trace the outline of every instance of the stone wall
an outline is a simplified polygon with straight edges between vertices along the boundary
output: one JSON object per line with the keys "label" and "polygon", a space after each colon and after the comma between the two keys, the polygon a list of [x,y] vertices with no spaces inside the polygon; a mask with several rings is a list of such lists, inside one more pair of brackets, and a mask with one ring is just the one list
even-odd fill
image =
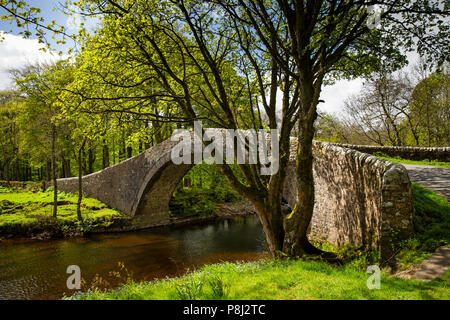
{"label": "stone wall", "polygon": [[[391,255],[390,247],[393,236],[406,236],[412,232],[413,199],[409,177],[404,167],[357,151],[322,142],[314,142],[313,150],[315,159],[314,164],[315,190],[316,196],[315,209],[310,228],[310,237],[326,240],[335,245],[351,244],[357,246],[365,246],[380,249],[382,260],[387,261]],[[170,159],[170,151],[177,142],[167,140],[134,157],[99,172],[88,175],[83,178],[83,188],[86,196],[95,198],[133,217],[134,227],[141,228],[166,224],[170,222],[168,205],[176,185],[192,165],[175,165]],[[295,158],[297,143],[293,138],[291,144],[291,158],[284,190],[284,197],[292,207],[295,203],[296,189]],[[78,186],[78,178],[58,179],[59,190],[77,194]]]}
{"label": "stone wall", "polygon": [[[406,169],[401,165],[392,163],[358,151],[344,148],[327,143],[314,141],[314,150],[315,206],[309,236],[318,240],[325,240],[337,246],[348,244],[379,249],[382,261],[388,261],[392,254],[391,243],[394,237],[405,237],[413,232],[413,199],[410,181]],[[295,178],[295,164],[292,160],[287,173],[287,179],[285,183],[285,198],[292,206],[295,202],[296,183]]]}
{"label": "stone wall", "polygon": [[450,162],[450,147],[433,147],[429,148],[415,147],[405,147],[383,146],[358,145],[342,144],[337,144],[337,143],[333,145],[340,146],[346,148],[357,150],[365,153],[372,154],[376,152],[381,152],[388,155],[393,157],[398,156],[405,159],[414,160],[436,160],[441,161]]}

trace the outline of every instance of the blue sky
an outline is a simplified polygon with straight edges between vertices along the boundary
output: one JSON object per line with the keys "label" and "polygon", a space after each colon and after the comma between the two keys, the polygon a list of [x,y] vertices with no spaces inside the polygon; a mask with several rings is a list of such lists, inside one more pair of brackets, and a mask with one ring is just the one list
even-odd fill
{"label": "blue sky", "polygon": [[[0,21],[0,31],[8,32],[2,36],[5,38],[3,42],[0,42],[0,90],[8,89],[12,84],[8,70],[22,67],[23,65],[39,62],[51,62],[61,58],[55,53],[45,52],[38,50],[44,46],[38,43],[37,39],[32,38],[28,39],[23,39],[18,33],[22,30],[16,27],[15,22],[11,23],[4,21]],[[71,26],[70,21],[73,22],[73,18],[70,18],[61,11],[61,5],[65,0],[28,0],[29,6],[42,9],[40,15],[44,20],[43,25],[50,24],[54,19],[58,25],[66,26],[71,32],[76,30]],[[56,51],[65,51],[74,44],[69,42],[65,45],[57,45],[56,40],[60,39],[57,36],[55,40],[51,40],[51,32],[47,32],[46,39]],[[95,22],[89,24],[93,26]],[[29,31],[33,31],[32,26]]]}
{"label": "blue sky", "polygon": [[[30,7],[36,7],[41,9],[40,16],[45,19],[44,25],[50,24],[52,20],[56,20],[57,25],[66,25],[67,23],[68,17],[59,10],[55,9],[61,6],[59,4],[64,2],[64,0],[28,0],[27,2]],[[0,30],[8,32],[11,31],[13,35],[17,35],[22,30],[19,28],[17,28],[15,22],[9,23],[6,21],[0,21]],[[48,40],[52,42],[49,35]],[[53,40],[53,44],[55,44]]]}
{"label": "blue sky", "polygon": [[[12,28],[12,33],[4,35],[5,40],[0,43],[0,90],[4,90],[11,87],[12,83],[8,71],[9,69],[18,68],[27,64],[38,62],[48,62],[56,60],[60,58],[55,54],[46,53],[38,49],[42,46],[36,39],[22,39],[18,34],[19,30],[15,25],[0,20],[0,31],[4,31],[9,32]],[[345,99],[354,94],[358,94],[361,90],[363,82],[360,78],[352,81],[339,81],[333,86],[324,87],[322,91],[321,98],[326,102],[319,105],[319,110],[340,114],[343,107]],[[31,7],[37,7],[41,9],[41,15],[47,24],[54,20],[59,25],[70,27],[69,18],[57,9],[53,9],[65,0],[27,0]],[[48,35],[47,39],[58,51],[65,48],[56,46],[54,42]],[[418,58],[416,54],[408,54],[409,61],[414,61]],[[94,26],[96,21],[85,24]],[[68,43],[65,49],[69,47]]]}

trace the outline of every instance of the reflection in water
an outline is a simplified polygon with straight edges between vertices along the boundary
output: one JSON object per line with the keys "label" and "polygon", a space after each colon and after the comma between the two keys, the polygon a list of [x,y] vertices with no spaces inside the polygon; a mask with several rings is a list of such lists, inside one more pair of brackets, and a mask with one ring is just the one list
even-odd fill
{"label": "reflection in water", "polygon": [[[149,230],[118,234],[109,234],[95,235],[85,238],[44,241],[18,240],[5,240],[0,243],[0,299],[59,299],[65,294],[70,295],[74,292],[66,288],[67,277],[66,270],[69,265],[78,265],[81,269],[82,276],[89,284],[96,274],[106,276],[110,271],[118,269],[117,263],[121,261],[132,274],[134,280],[139,281],[178,275],[204,264],[225,261],[257,260],[265,256],[264,238],[261,226],[257,218],[253,217],[230,219],[197,226],[189,226],[175,229]],[[112,282],[108,279],[112,287],[119,283]]]}

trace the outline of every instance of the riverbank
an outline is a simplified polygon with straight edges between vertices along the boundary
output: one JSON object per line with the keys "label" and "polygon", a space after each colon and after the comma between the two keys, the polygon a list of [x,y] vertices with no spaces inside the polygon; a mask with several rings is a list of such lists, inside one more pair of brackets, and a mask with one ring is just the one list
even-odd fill
{"label": "riverbank", "polygon": [[291,260],[267,260],[258,262],[236,263],[224,263],[205,266],[198,270],[181,277],[147,282],[129,282],[117,289],[104,291],[93,288],[87,293],[78,293],[65,299],[96,300],[103,300],[112,299],[139,300],[180,299],[184,300],[229,299],[263,300],[268,299],[280,300],[311,299],[384,299],[390,300],[401,299],[450,299],[450,282],[444,280],[450,275],[428,282],[424,282],[417,280],[407,280],[394,277],[381,273],[380,289],[368,289],[367,284],[368,274],[351,266],[335,266],[319,261]]}
{"label": "riverbank", "polygon": [[[133,222],[131,218],[95,199],[84,197],[81,205],[83,221],[77,221],[76,210],[77,196],[61,192],[58,193],[58,213],[56,218],[52,217],[53,202],[53,190],[42,191],[39,184],[33,183],[11,183],[11,188],[0,186],[0,239],[11,238],[30,238],[38,240],[56,239],[82,236],[92,233],[124,232],[144,229]],[[205,205],[196,207],[194,212],[187,210],[189,214],[171,214],[169,223],[154,227],[162,227],[181,226],[199,223],[206,223],[217,219],[253,215],[255,210],[249,201],[240,199],[231,202],[217,203],[209,202]],[[206,210],[209,206],[212,210]]]}
{"label": "riverbank", "polygon": [[30,191],[15,187],[14,189],[10,188],[0,187],[0,238],[22,237],[36,239],[49,239],[80,236],[86,233],[95,231],[97,229],[115,228],[119,226],[129,224],[129,219],[116,210],[109,208],[104,204],[96,199],[84,198],[81,205],[83,221],[78,221],[76,211],[77,196],[64,193],[58,193],[58,211],[56,219],[52,214],[53,208],[53,193],[51,190],[43,191],[38,188]]}
{"label": "riverbank", "polygon": [[400,279],[398,275],[414,268],[433,253],[438,246],[450,245],[450,204],[446,199],[419,185],[413,184],[415,204],[415,235],[409,239],[396,243],[397,261],[396,267],[381,270],[381,289],[368,290],[366,283],[369,276],[365,271],[371,264],[378,265],[378,256],[376,252],[368,252],[361,248],[353,248],[346,246],[339,248],[323,244],[322,249],[331,252],[335,252],[344,264],[340,266],[331,265],[321,261],[291,260],[278,261],[272,260],[249,263],[226,263],[205,266],[197,271],[178,278],[160,280],[151,282],[129,282],[116,289],[104,291],[92,286],[88,293],[78,293],[70,299],[403,299],[450,299],[450,270],[442,276],[429,282],[412,279]]}

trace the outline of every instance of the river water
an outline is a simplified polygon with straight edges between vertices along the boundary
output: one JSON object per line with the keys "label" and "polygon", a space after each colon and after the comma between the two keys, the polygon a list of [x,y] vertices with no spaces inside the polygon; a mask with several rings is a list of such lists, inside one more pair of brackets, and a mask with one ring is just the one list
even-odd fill
{"label": "river water", "polygon": [[[251,261],[266,258],[263,232],[257,216],[250,216],[216,221],[200,225],[158,229],[151,229],[125,233],[98,234],[83,238],[42,241],[30,240],[4,240],[0,242],[0,299],[60,299],[64,294],[70,297],[75,291],[67,289],[66,282],[69,276],[66,272],[69,265],[79,265],[81,274],[88,288],[97,274],[109,283],[108,288],[116,287],[123,281],[108,274],[112,271],[120,271],[118,263],[122,262],[134,280],[139,281],[180,275],[204,264],[215,263],[223,261]],[[124,277],[126,272],[122,269],[121,273]]]}

